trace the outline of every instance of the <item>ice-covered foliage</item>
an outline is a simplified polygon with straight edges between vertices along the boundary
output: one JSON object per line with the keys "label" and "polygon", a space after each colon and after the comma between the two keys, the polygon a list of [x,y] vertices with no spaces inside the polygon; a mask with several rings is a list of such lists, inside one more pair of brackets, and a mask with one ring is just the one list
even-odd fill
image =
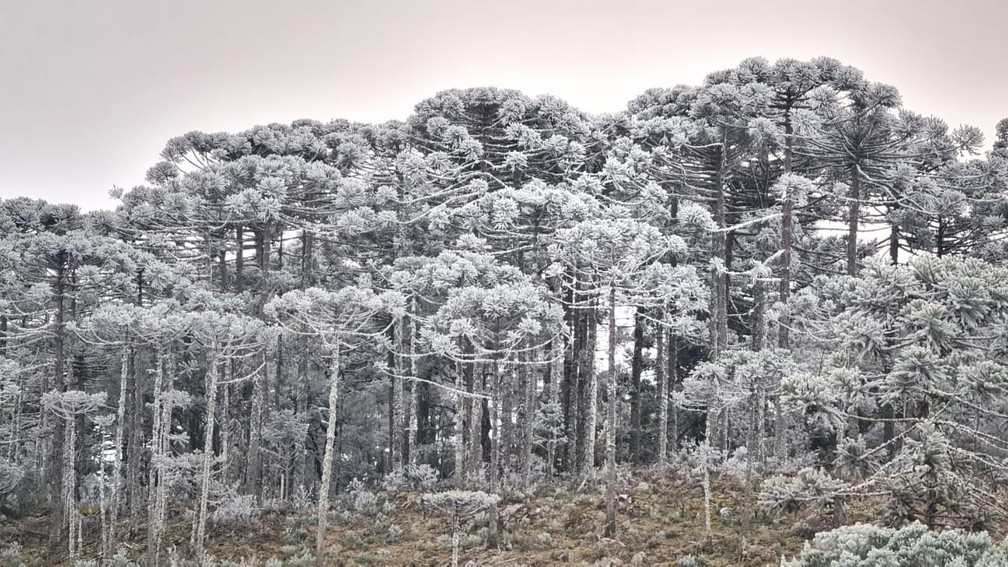
{"label": "ice-covered foliage", "polygon": [[955,530],[932,531],[918,521],[898,529],[880,527],[869,524],[856,524],[817,534],[813,542],[807,545],[799,557],[781,562],[781,567],[825,567],[832,566],[871,567],[875,566],[912,567],[935,565],[962,567],[995,567],[1008,564],[1008,541],[997,544],[987,532],[971,533]]}
{"label": "ice-covered foliage", "polygon": [[438,480],[438,472],[428,464],[413,465],[407,464],[386,475],[382,482],[382,486],[385,490],[394,491],[402,491],[427,492],[433,489]]}
{"label": "ice-covered foliage", "polygon": [[848,492],[849,486],[841,480],[832,477],[822,469],[804,468],[794,476],[776,475],[763,481],[759,495],[760,504],[782,513],[791,513],[803,510],[810,510],[831,515],[838,513],[849,496]]}
{"label": "ice-covered foliage", "polygon": [[254,497],[250,495],[228,494],[219,502],[209,517],[209,523],[231,527],[246,527],[256,524],[260,515],[260,509]]}

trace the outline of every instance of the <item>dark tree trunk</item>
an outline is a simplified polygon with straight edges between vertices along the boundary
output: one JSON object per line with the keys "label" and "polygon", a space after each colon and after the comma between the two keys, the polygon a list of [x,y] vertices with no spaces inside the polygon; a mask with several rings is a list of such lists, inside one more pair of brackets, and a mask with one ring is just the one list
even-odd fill
{"label": "dark tree trunk", "polygon": [[850,201],[848,213],[848,236],[846,249],[847,271],[847,275],[856,275],[858,268],[857,247],[860,213],[860,188],[861,182],[860,173],[858,168],[855,164],[851,169]]}
{"label": "dark tree trunk", "polygon": [[[780,318],[778,337],[778,347],[783,348],[788,348],[789,344],[790,319],[786,307],[789,300],[791,288],[792,238],[793,226],[793,197],[791,194],[783,196],[781,239],[781,263],[779,291],[780,302],[785,305],[785,309]],[[793,127],[789,109],[785,113],[785,133],[784,166],[785,173],[792,173],[793,137]]]}
{"label": "dark tree trunk", "polygon": [[643,369],[643,353],[645,333],[645,322],[642,310],[638,307],[635,312],[634,325],[634,343],[631,367],[631,385],[632,389],[631,406],[631,432],[630,443],[631,463],[642,463],[641,452],[641,376]]}

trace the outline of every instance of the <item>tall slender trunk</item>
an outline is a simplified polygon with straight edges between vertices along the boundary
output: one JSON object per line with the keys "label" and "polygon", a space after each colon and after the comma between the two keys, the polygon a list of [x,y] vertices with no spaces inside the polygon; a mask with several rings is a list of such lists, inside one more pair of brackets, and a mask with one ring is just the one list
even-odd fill
{"label": "tall slender trunk", "polygon": [[164,482],[162,471],[162,460],[164,456],[160,444],[162,425],[162,413],[161,409],[162,397],[162,387],[164,371],[164,353],[160,344],[157,349],[151,412],[152,420],[151,455],[151,462],[148,471],[148,499],[147,503],[148,533],[147,537],[149,562],[153,564],[156,562],[157,550],[159,543],[159,528],[156,515],[158,502],[154,495],[159,484]]}
{"label": "tall slender trunk", "polygon": [[201,563],[205,560],[204,544],[205,540],[209,495],[212,478],[214,458],[213,440],[215,430],[217,394],[219,373],[219,351],[215,342],[211,347],[208,357],[208,371],[206,389],[206,409],[204,435],[204,444],[201,471],[200,497],[199,506],[193,538],[193,543],[196,556]]}
{"label": "tall slender trunk", "polygon": [[662,465],[666,464],[668,452],[668,384],[666,375],[665,346],[665,327],[659,323],[656,333],[656,357],[655,364],[656,386],[656,398],[658,406],[657,435],[658,441],[657,462]]}
{"label": "tall slender trunk", "polygon": [[466,398],[462,393],[465,387],[463,371],[461,362],[457,362],[455,366],[456,371],[454,396],[455,400],[454,460],[454,480],[455,488],[461,490],[465,481],[465,447],[466,431],[465,427],[466,419]]}
{"label": "tall slender trunk", "polygon": [[399,354],[403,352],[403,320],[400,318],[395,321],[392,328],[393,336],[393,351],[390,357],[393,362],[390,376],[391,388],[390,394],[389,443],[390,469],[393,470],[402,466],[403,435],[404,395],[402,378],[404,358]]}
{"label": "tall slender trunk", "polygon": [[[501,390],[502,384],[501,375],[502,371],[500,362],[495,362],[493,366],[493,380],[491,405],[493,434],[491,440],[489,482],[490,495],[499,494],[499,469],[500,463],[502,414],[501,409]],[[489,518],[487,540],[487,547],[494,550],[499,544],[499,520],[497,502],[493,499],[488,512]]]}
{"label": "tall slender trunk", "polygon": [[119,487],[122,475],[122,469],[124,453],[124,435],[126,415],[127,384],[130,379],[129,365],[132,346],[127,342],[123,349],[121,356],[121,372],[119,388],[119,397],[117,407],[115,441],[115,459],[113,464],[111,506],[111,516],[109,528],[109,541],[110,549],[115,548],[118,542],[117,538],[118,518],[121,505],[121,491]]}
{"label": "tall slender trunk", "polygon": [[753,295],[754,307],[753,305],[751,348],[755,351],[760,351],[764,349],[766,345],[766,287],[765,282],[757,278],[754,283],[753,288]]}
{"label": "tall slender trunk", "polygon": [[720,151],[720,160],[718,170],[715,177],[715,191],[712,215],[719,230],[712,235],[712,257],[718,259],[725,260],[725,266],[723,270],[716,267],[711,268],[712,287],[711,294],[711,347],[710,360],[717,359],[727,346],[727,319],[728,285],[727,260],[728,253],[727,234],[723,229],[727,227],[726,205],[724,172],[726,168],[726,149],[723,142]]}
{"label": "tall slender trunk", "polygon": [[[143,398],[142,383],[142,376],[144,372],[138,354],[138,349],[135,347],[130,350],[130,374],[132,378],[129,383],[128,391],[131,408],[128,412],[126,425],[128,438],[126,460],[126,481],[128,492],[129,514],[131,518],[137,518],[141,513],[142,508],[141,485],[141,476],[144,457],[143,442],[142,417],[146,412]],[[130,533],[132,534],[136,524],[130,523]]]}
{"label": "tall slender trunk", "polygon": [[[676,390],[679,385],[678,365],[679,353],[679,344],[677,338],[671,330],[668,332],[667,347],[667,352],[666,379],[668,383],[667,388],[669,395]],[[679,450],[679,418],[680,410],[678,405],[673,405],[671,410],[673,414],[671,429],[671,440],[673,449]],[[663,427],[669,427],[666,421]]]}
{"label": "tall slender trunk", "polygon": [[899,258],[899,230],[898,226],[894,224],[890,230],[889,253],[891,265],[897,265]]}
{"label": "tall slender trunk", "polygon": [[606,519],[604,529],[605,536],[610,538],[615,537],[616,516],[615,499],[616,467],[616,448],[615,433],[617,422],[616,416],[617,406],[616,393],[617,389],[616,358],[617,339],[616,334],[616,301],[615,284],[611,284],[609,289],[608,300],[608,357],[607,390],[608,404],[606,434]]}
{"label": "tall slender trunk", "polygon": [[[789,344],[790,319],[787,309],[791,289],[791,276],[793,225],[793,197],[789,194],[783,196],[781,235],[781,263],[779,291],[780,302],[786,307],[779,319],[778,344],[779,348],[788,348]],[[785,133],[784,166],[785,173],[791,173],[793,168],[793,126],[789,109],[785,113]]]}
{"label": "tall slender trunk", "polygon": [[860,192],[861,181],[860,170],[858,166],[854,164],[851,168],[850,200],[848,212],[848,237],[846,245],[847,274],[853,276],[857,274],[858,267],[857,248],[857,242],[859,226],[860,212],[860,201],[861,197]]}
{"label": "tall slender trunk", "polygon": [[632,463],[638,463],[642,462],[641,453],[641,379],[643,368],[644,328],[644,318],[642,310],[639,306],[635,311],[634,322],[634,342],[631,366],[631,382],[632,386],[631,409],[631,426],[630,449]]}
{"label": "tall slender trunk", "polygon": [[563,347],[563,369],[561,389],[563,393],[562,397],[563,433],[565,440],[561,448],[561,469],[565,471],[575,470],[575,466],[577,452],[576,447],[579,439],[577,429],[578,418],[577,413],[577,395],[578,387],[576,355],[578,351],[578,325],[574,310],[571,306],[576,296],[572,287],[565,294],[565,324],[569,332],[569,339]]}
{"label": "tall slender trunk", "polygon": [[407,427],[408,431],[408,460],[409,464],[415,465],[418,458],[417,446],[419,441],[419,425],[418,421],[419,401],[419,384],[416,380],[417,373],[416,342],[418,337],[417,312],[416,300],[414,297],[411,302],[411,311],[414,318],[409,323],[409,369],[411,381],[409,410]]}
{"label": "tall slender trunk", "polygon": [[579,376],[583,390],[581,415],[583,419],[583,427],[581,445],[583,453],[579,457],[579,474],[583,476],[588,474],[595,466],[596,431],[597,424],[598,390],[597,378],[595,368],[595,350],[597,335],[597,300],[593,300],[591,308],[586,309],[585,318],[585,341],[581,346]]}
{"label": "tall slender trunk", "polygon": [[237,293],[241,293],[244,288],[244,259],[243,255],[244,245],[244,238],[243,227],[240,225],[235,228],[235,261],[234,288]]}
{"label": "tall slender trunk", "polygon": [[[67,520],[65,512],[64,502],[57,502],[56,498],[61,498],[64,490],[62,471],[57,469],[58,463],[62,462],[66,424],[64,420],[48,418],[53,422],[54,429],[48,466],[43,468],[48,474],[48,484],[53,488],[49,494],[51,514],[49,537],[50,549],[55,550],[59,548],[62,537],[62,529]],[[66,275],[67,252],[62,251],[58,253],[56,267],[55,293],[54,350],[53,383],[50,387],[43,379],[43,391],[54,389],[59,392],[66,392],[65,369],[65,357]],[[49,412],[42,412],[47,418]]]}
{"label": "tall slender trunk", "polygon": [[262,347],[263,370],[255,372],[253,376],[252,409],[249,424],[246,482],[248,492],[254,496],[257,501],[262,497],[263,487],[262,470],[263,466],[262,447],[263,424],[265,420],[267,389],[271,381],[271,367],[269,357],[270,349],[268,343]]}
{"label": "tall slender trunk", "polygon": [[316,550],[315,557],[316,567],[322,567],[325,563],[325,535],[329,504],[329,498],[333,469],[337,419],[337,409],[340,398],[340,359],[341,339],[337,337],[330,365],[329,414],[326,429],[326,441],[323,459],[323,467],[321,483],[318,494],[317,511]]}
{"label": "tall slender trunk", "polygon": [[523,376],[521,382],[523,386],[522,391],[524,395],[523,404],[523,417],[520,421],[521,427],[521,446],[519,468],[524,486],[529,486],[531,482],[532,460],[534,437],[534,432],[533,428],[537,411],[536,403],[537,399],[536,378],[531,368],[523,365],[520,370]]}

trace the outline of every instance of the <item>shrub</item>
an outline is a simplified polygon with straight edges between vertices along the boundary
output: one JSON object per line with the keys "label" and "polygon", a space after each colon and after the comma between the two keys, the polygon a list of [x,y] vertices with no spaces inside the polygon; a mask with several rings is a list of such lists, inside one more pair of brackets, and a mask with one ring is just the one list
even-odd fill
{"label": "shrub", "polygon": [[760,504],[783,513],[791,513],[811,507],[821,513],[831,514],[837,511],[842,504],[845,497],[844,492],[848,487],[843,481],[833,478],[820,469],[806,468],[801,470],[793,477],[778,475],[769,478],[763,482],[759,497]]}
{"label": "shrub", "polygon": [[408,464],[393,471],[386,476],[383,481],[383,489],[391,491],[409,491],[424,492],[433,489],[438,480],[438,473],[434,468],[426,464],[414,465]]}
{"label": "shrub", "polygon": [[212,524],[233,526],[247,526],[255,524],[258,520],[260,512],[253,495],[232,495],[225,498],[217,508],[211,513],[209,519]]}
{"label": "shrub", "polygon": [[0,554],[0,567],[22,567],[23,563],[21,557],[21,547],[19,543],[13,542],[5,549]]}
{"label": "shrub", "polygon": [[933,531],[917,521],[907,526],[897,529],[880,527],[869,524],[856,524],[817,534],[813,543],[805,548],[799,557],[790,561],[782,560],[781,567],[824,567],[834,565],[842,565],[852,567],[869,567],[879,565],[890,567],[917,567],[927,565],[944,565],[960,567],[995,567],[1008,565],[1008,540],[996,546],[986,532],[968,533],[957,530]]}

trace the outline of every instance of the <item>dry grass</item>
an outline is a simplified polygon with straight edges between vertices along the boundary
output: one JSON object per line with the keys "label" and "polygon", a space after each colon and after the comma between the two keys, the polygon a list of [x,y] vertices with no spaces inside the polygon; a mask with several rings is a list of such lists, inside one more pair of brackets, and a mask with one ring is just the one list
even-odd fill
{"label": "dry grass", "polygon": [[[799,552],[811,531],[833,527],[814,518],[766,516],[746,497],[745,486],[721,481],[714,486],[714,516],[711,537],[706,537],[702,491],[697,484],[668,473],[648,469],[621,473],[617,538],[602,538],[604,515],[604,485],[599,481],[545,485],[521,498],[504,499],[500,505],[502,524],[501,543],[498,549],[485,549],[486,516],[476,516],[464,526],[462,564],[523,566],[542,565],[673,565],[683,556],[692,555],[707,567],[777,565],[782,554],[793,555]],[[442,566],[451,560],[450,519],[422,507],[419,494],[382,494],[379,509],[373,513],[358,513],[342,507],[333,510],[327,537],[327,565]],[[211,529],[207,551],[220,560],[254,560],[259,566],[272,557],[296,565],[298,559],[314,549],[314,523],[310,512],[264,511],[255,527]],[[0,523],[0,541],[20,541],[28,565],[58,565],[43,558],[47,519],[36,517]],[[184,555],[188,548],[189,524],[180,512],[173,515],[164,547],[176,547]],[[144,527],[137,525],[134,536],[125,543],[131,555],[139,558],[145,549]],[[871,506],[851,506],[846,521],[871,521]],[[85,547],[85,556],[98,553],[96,523]],[[716,512],[727,507],[729,518],[723,523]]]}

